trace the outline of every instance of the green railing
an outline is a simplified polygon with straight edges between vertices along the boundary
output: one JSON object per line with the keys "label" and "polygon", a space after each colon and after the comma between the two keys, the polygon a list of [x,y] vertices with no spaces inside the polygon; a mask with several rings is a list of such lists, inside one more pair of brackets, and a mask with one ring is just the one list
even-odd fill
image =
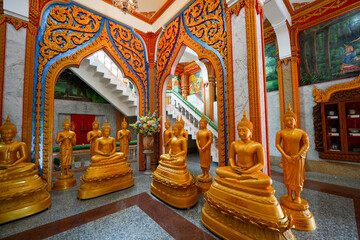
{"label": "green railing", "polygon": [[[73,149],[74,151],[79,150],[83,150],[90,149],[90,145],[88,144],[86,145],[79,145],[73,146]],[[137,145],[137,140],[132,140],[134,141],[130,141],[129,144],[130,145]],[[60,148],[61,147],[53,147],[53,152],[59,152]],[[120,143],[118,142],[117,141],[116,146],[120,146]]]}
{"label": "green railing", "polygon": [[[178,93],[174,91],[171,90],[166,92],[167,93],[172,93],[187,106],[192,110],[199,116],[202,117],[203,114],[198,109],[185,99]],[[205,118],[208,122],[211,127],[215,130],[218,131],[218,126],[206,116],[205,117]]]}

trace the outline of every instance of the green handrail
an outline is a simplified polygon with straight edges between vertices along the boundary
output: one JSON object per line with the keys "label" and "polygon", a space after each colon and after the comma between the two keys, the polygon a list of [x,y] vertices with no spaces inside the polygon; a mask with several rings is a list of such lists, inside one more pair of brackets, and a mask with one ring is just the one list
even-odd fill
{"label": "green handrail", "polygon": [[[79,145],[73,146],[73,149],[74,151],[79,150],[90,149],[90,145],[88,144],[84,145]],[[130,145],[137,145],[137,140],[132,140],[134,141],[130,141],[129,144]],[[53,152],[58,152],[60,151],[60,147],[53,147]],[[120,146],[120,143],[118,142],[117,141],[116,146]]]}
{"label": "green handrail", "polygon": [[[174,91],[167,91],[167,93],[172,93],[178,98],[187,106],[197,114],[198,116],[202,117],[202,113],[198,109],[185,99],[178,93]],[[205,118],[208,122],[211,127],[215,130],[218,131],[218,126],[206,116],[205,117]]]}

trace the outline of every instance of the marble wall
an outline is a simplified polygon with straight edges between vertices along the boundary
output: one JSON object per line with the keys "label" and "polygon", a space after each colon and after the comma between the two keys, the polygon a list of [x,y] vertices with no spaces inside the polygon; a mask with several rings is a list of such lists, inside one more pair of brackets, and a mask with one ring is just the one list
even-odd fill
{"label": "marble wall", "polygon": [[277,131],[281,130],[280,120],[280,116],[279,95],[279,91],[273,91],[267,93],[268,118],[268,130],[269,144],[268,149],[269,147],[270,156],[281,156],[280,152],[276,149],[275,144],[275,140]]}
{"label": "marble wall", "polygon": [[17,134],[14,140],[21,141],[22,137],[23,111],[23,99],[25,60],[26,38],[26,28],[21,28],[17,31],[12,24],[6,23],[6,37],[5,56],[4,77],[3,96],[2,123],[6,120],[7,116],[9,115],[13,124],[17,127]]}
{"label": "marble wall", "polygon": [[[101,128],[105,122],[105,118],[107,119],[109,124],[111,128],[111,135],[109,136],[116,138],[117,115],[117,111],[111,104],[99,103],[85,102],[66,100],[62,100],[56,99],[54,103],[54,115],[53,142],[53,146],[59,145],[55,143],[56,133],[63,130],[62,125],[63,121],[65,120],[66,116],[73,114],[87,114],[96,115]],[[132,123],[134,119],[129,119],[129,122]],[[136,136],[132,136],[132,139],[136,139]]]}
{"label": "marble wall", "polygon": [[[233,56],[233,73],[234,95],[234,104],[235,126],[242,119],[243,115],[244,109],[249,113],[249,103],[248,80],[247,57],[246,27],[245,20],[245,8],[242,8],[238,16],[235,14],[231,15],[232,40]],[[236,140],[239,140],[238,134],[235,131]],[[233,130],[236,131],[236,129]]]}

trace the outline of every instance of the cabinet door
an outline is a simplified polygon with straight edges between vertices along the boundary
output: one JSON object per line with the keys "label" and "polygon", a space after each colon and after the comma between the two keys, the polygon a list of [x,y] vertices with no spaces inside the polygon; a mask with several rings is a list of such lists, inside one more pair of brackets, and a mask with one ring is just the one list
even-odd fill
{"label": "cabinet door", "polygon": [[340,114],[339,104],[337,103],[331,103],[327,104],[324,104],[322,109],[324,118],[323,124],[324,146],[324,150],[330,152],[339,152],[343,151],[343,145],[341,140],[341,136],[342,130],[340,124],[340,119],[339,112]]}
{"label": "cabinet door", "polygon": [[360,101],[351,101],[353,102],[348,102],[344,103],[344,112],[346,124],[346,147],[347,152],[352,153],[359,153],[360,155]]}

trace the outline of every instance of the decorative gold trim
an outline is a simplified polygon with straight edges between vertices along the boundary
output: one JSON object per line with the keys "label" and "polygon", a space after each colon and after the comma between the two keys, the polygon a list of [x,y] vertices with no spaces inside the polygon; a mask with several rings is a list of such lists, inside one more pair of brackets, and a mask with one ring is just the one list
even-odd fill
{"label": "decorative gold trim", "polygon": [[333,85],[329,87],[324,90],[318,89],[317,89],[315,85],[313,89],[313,94],[314,100],[316,103],[320,103],[329,101],[330,98],[332,94],[333,94],[340,91],[345,91],[355,89],[360,87],[360,74],[357,78],[352,81],[344,83]]}
{"label": "decorative gold trim", "polygon": [[1,15],[0,18],[0,55],[1,53],[0,60],[0,90],[1,88],[0,95],[0,120],[2,123],[2,117],[3,89],[4,80],[5,56],[6,35],[6,21],[4,21],[4,15]]}

